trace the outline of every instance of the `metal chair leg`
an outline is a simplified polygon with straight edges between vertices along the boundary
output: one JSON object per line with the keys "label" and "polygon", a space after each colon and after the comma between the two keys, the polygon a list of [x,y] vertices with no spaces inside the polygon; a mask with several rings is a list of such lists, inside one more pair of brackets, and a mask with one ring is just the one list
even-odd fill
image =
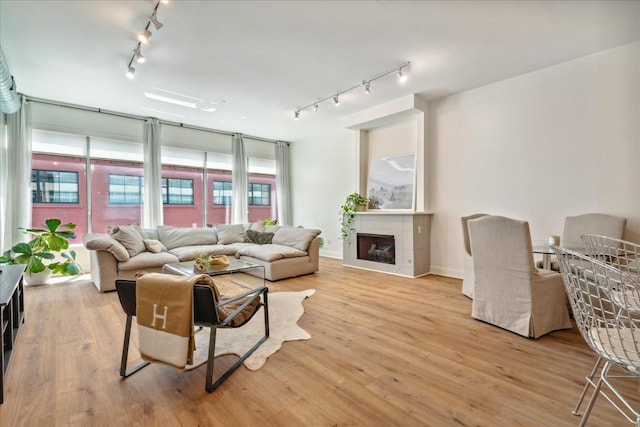
{"label": "metal chair leg", "polygon": [[213,383],[213,375],[215,355],[215,347],[217,327],[213,326],[212,325],[209,343],[209,352],[207,366],[206,381],[205,390],[210,393],[212,392],[221,384],[264,342],[268,339],[269,335],[268,310],[267,291],[264,294],[263,306],[265,323],[265,335],[249,350],[242,356]]}
{"label": "metal chair leg", "polygon": [[125,332],[121,362],[120,372],[120,376],[125,378],[133,374],[148,365],[151,362],[143,362],[128,371],[126,370],[128,357],[128,353],[130,340],[132,321],[132,316],[128,314],[126,322]]}
{"label": "metal chair leg", "polygon": [[589,387],[594,385],[593,380],[596,376],[596,373],[602,361],[602,357],[598,357],[590,373],[586,378],[586,383],[576,405],[572,413],[573,415],[580,416],[579,409],[581,405]]}
{"label": "metal chair leg", "polygon": [[[603,378],[601,373],[598,379],[597,383],[595,384],[595,388],[593,394],[590,399],[586,408],[582,419],[578,427],[584,427],[586,424],[588,418],[598,396],[599,396],[603,382]],[[608,361],[603,369],[603,371],[608,367]]]}

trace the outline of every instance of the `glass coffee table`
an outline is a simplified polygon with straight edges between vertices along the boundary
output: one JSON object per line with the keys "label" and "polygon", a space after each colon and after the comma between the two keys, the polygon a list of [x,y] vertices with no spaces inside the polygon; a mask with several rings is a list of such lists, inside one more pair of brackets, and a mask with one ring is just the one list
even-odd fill
{"label": "glass coffee table", "polygon": [[162,269],[162,273],[189,276],[200,274],[205,274],[215,277],[216,286],[225,285],[234,285],[249,289],[253,289],[264,286],[265,280],[265,271],[264,266],[257,264],[229,257],[229,265],[223,266],[215,266],[206,271],[202,271],[195,269],[195,261],[189,261],[165,264]]}

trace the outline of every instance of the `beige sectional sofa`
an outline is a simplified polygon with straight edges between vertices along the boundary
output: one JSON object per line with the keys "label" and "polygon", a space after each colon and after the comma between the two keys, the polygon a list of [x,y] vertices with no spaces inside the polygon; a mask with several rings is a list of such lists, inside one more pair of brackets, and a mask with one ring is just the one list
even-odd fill
{"label": "beige sectional sofa", "polygon": [[213,228],[189,228],[166,226],[159,226],[155,229],[142,229],[136,225],[112,226],[107,234],[88,233],[83,238],[83,243],[90,253],[90,267],[92,279],[98,290],[102,292],[115,290],[115,279],[134,278],[138,271],[161,272],[164,264],[182,261],[194,260],[198,254],[206,252],[234,257],[265,266],[265,279],[272,281],[318,272],[319,258],[319,238],[320,230],[283,226],[265,226],[261,223],[220,225]]}

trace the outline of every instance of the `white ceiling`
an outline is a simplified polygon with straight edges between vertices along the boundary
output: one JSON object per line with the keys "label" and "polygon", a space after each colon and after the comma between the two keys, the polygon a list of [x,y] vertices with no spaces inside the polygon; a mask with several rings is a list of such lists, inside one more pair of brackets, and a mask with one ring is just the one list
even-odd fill
{"label": "white ceiling", "polygon": [[[136,43],[135,34],[143,30],[156,1],[14,1],[0,0],[0,44],[20,92],[32,96],[262,137],[292,141],[307,139],[341,123],[343,116],[413,93],[434,99],[536,70],[609,48],[640,40],[640,1],[215,1],[175,0],[159,7],[158,18],[165,26],[153,34],[149,45],[142,48],[148,62],[138,65],[134,81],[124,75]],[[409,81],[401,86],[392,74],[373,82],[368,96],[359,88],[341,96],[341,105],[335,108],[330,100],[320,104],[319,112],[303,111],[299,121],[293,121],[293,111],[399,65],[410,60]],[[167,91],[217,104],[215,112],[206,112],[145,98],[144,91],[171,96]]]}

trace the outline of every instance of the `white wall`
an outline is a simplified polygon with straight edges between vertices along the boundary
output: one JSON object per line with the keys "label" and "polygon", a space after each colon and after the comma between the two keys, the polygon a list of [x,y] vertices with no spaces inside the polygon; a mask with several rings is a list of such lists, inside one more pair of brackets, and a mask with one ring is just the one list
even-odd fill
{"label": "white wall", "polygon": [[[550,234],[561,235],[565,216],[594,212],[606,213],[628,217],[626,239],[640,242],[640,43],[633,43],[434,101],[430,105],[431,172],[430,205],[434,212],[431,234],[431,273],[461,277],[463,268],[463,246],[460,216],[478,212],[499,214],[529,221],[534,243],[545,241]],[[298,224],[320,228],[325,240],[322,255],[341,257],[342,250],[339,235],[338,209],[347,195],[357,189],[355,132],[343,130],[338,123],[335,131],[292,144],[294,222]]]}
{"label": "white wall", "polygon": [[321,230],[324,243],[321,254],[325,256],[342,258],[342,240],[340,240],[339,207],[344,203],[346,196],[358,190],[357,159],[354,131],[339,128],[308,140],[295,142],[290,145],[293,216],[293,225],[301,225],[307,228],[316,228]]}
{"label": "white wall", "polygon": [[503,215],[529,221],[533,241],[543,241],[551,234],[561,235],[565,216],[597,212],[628,217],[626,238],[640,242],[640,43],[634,43],[441,99],[431,104],[432,204],[435,213],[432,225],[432,272],[460,277],[463,269],[461,216],[481,212]]}

